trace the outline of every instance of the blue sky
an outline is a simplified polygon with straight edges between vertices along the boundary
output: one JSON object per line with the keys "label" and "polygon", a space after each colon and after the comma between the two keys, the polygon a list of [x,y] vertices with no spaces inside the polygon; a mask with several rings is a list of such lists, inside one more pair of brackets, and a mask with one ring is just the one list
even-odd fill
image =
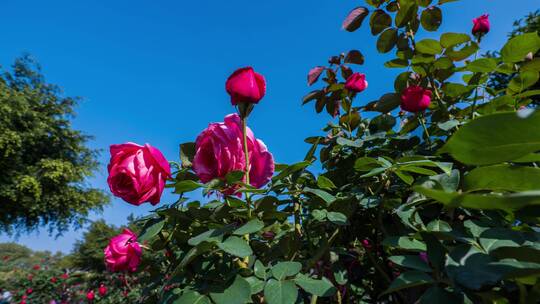
{"label": "blue sky", "polygon": [[[63,87],[66,95],[85,97],[78,107],[74,127],[96,137],[89,146],[102,150],[100,170],[88,181],[91,186],[106,189],[106,168],[109,144],[129,141],[152,144],[162,150],[168,160],[178,160],[178,143],[190,141],[210,122],[222,120],[225,115],[234,111],[223,86],[227,76],[238,67],[250,65],[265,76],[267,81],[267,95],[256,108],[249,123],[255,134],[265,142],[279,163],[292,163],[302,159],[308,147],[303,141],[305,137],[320,134],[320,130],[328,120],[328,115],[315,115],[312,105],[301,107],[301,97],[311,90],[306,86],[306,74],[311,67],[326,64],[327,57],[352,49],[359,49],[366,56],[366,65],[353,68],[368,75],[369,88],[357,99],[357,103],[368,102],[393,89],[393,77],[400,70],[387,70],[381,65],[393,55],[381,56],[375,51],[375,39],[369,32],[367,24],[353,34],[341,30],[341,22],[350,10],[363,2],[350,0],[338,1],[277,0],[273,1],[177,1],[109,0],[79,1],[58,0],[48,1],[29,0],[25,1],[2,1],[0,64],[7,68],[23,52],[29,52],[41,63],[46,79]],[[483,50],[495,50],[501,47],[514,20],[538,8],[538,0],[463,0],[444,5],[444,20],[439,32],[423,35],[437,37],[444,31],[470,32],[472,18],[484,13],[490,13],[492,30],[482,43]],[[56,239],[42,230],[15,240],[34,249],[69,252],[75,241],[84,231],[70,231]],[[124,223],[128,214],[143,215],[153,208],[149,205],[136,207],[114,198],[102,214],[93,214],[92,219],[104,218],[108,222],[118,225]],[[13,239],[0,235],[0,243]],[[172,195],[164,195],[164,201],[172,201]]]}

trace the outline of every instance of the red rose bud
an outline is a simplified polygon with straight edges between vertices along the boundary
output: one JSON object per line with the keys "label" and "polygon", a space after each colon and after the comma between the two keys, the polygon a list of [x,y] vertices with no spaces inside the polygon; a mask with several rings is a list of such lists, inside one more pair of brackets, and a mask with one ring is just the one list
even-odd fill
{"label": "red rose bud", "polygon": [[41,266],[40,268],[40,265],[34,265],[33,268],[35,270],[40,270]]}
{"label": "red rose bud", "polygon": [[231,97],[231,101],[232,105],[236,105],[240,103],[250,103],[256,104],[264,97],[266,90],[266,83],[264,77],[260,74],[255,72],[252,67],[245,67],[237,70],[226,80],[226,91]]}
{"label": "red rose bud", "polygon": [[103,284],[101,284],[98,290],[99,295],[102,297],[106,295],[107,291],[107,289],[105,285]]}
{"label": "red rose bud", "polygon": [[27,275],[29,276],[27,277],[29,281],[32,281],[33,279],[33,275],[29,274],[31,275]]}
{"label": "red rose bud", "polygon": [[418,112],[423,111],[429,107],[431,100],[432,93],[430,90],[422,88],[423,87],[413,85],[408,87],[402,92],[401,99],[401,109],[406,111],[415,113]]}
{"label": "red rose bud", "polygon": [[485,14],[481,16],[473,19],[473,26],[472,31],[473,35],[477,36],[481,36],[487,34],[490,30],[490,26],[489,15]]}
{"label": "red rose bud", "polygon": [[50,280],[51,283],[56,283],[57,282],[57,278],[56,277],[52,277]]}
{"label": "red rose bud", "polygon": [[26,300],[28,298],[27,295],[23,295],[21,298],[22,300]]}
{"label": "red rose bud", "polygon": [[26,294],[32,294],[33,290],[32,288],[28,288],[26,291]]}
{"label": "red rose bud", "polygon": [[65,279],[69,278],[69,275],[67,273],[63,273],[60,277],[63,279]]}
{"label": "red rose bud", "polygon": [[353,73],[352,75],[348,77],[345,83],[345,88],[349,90],[350,91],[357,92],[361,92],[365,90],[368,86],[368,82],[365,79],[365,75],[360,73]]}
{"label": "red rose bud", "polygon": [[166,179],[171,176],[170,165],[161,152],[157,149],[147,144],[143,146],[133,143],[124,143],[126,144],[111,145],[110,150],[111,158],[108,167],[108,171],[109,175],[107,181],[110,189],[113,194],[129,203],[137,206],[145,202],[149,202],[153,205],[159,203],[165,184]]}
{"label": "red rose bud", "polygon": [[86,296],[87,300],[92,301],[95,299],[95,295],[93,290],[91,290],[87,292]]}

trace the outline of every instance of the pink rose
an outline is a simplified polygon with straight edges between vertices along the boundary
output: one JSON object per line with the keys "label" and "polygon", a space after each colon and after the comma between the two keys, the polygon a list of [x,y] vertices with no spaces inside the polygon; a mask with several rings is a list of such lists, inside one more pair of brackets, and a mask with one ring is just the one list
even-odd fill
{"label": "pink rose", "polygon": [[107,292],[107,287],[103,284],[102,283],[99,287],[98,292],[101,297],[105,296]]}
{"label": "pink rose", "polygon": [[488,14],[485,14],[481,16],[473,19],[473,26],[472,31],[473,35],[483,35],[488,33],[490,29],[490,25],[489,16]]}
{"label": "pink rose", "polygon": [[365,79],[365,75],[360,73],[353,73],[352,75],[348,77],[345,83],[345,88],[349,90],[349,91],[360,92],[364,91],[368,86],[368,82]]}
{"label": "pink rose", "polygon": [[232,105],[236,105],[239,103],[252,103],[256,104],[264,97],[266,89],[266,83],[264,77],[260,74],[255,72],[252,67],[245,67],[237,70],[226,80],[226,91],[231,97],[231,101]]}
{"label": "pink rose", "polygon": [[91,291],[87,292],[86,296],[87,300],[92,301],[93,301],[95,297],[94,292],[93,290],[89,290]]}
{"label": "pink rose", "polygon": [[[245,171],[245,158],[243,149],[241,121],[238,114],[230,114],[225,117],[224,122],[209,124],[208,128],[201,132],[196,140],[196,153],[193,162],[193,169],[203,183],[208,182],[216,178],[224,179],[227,174],[234,171]],[[247,134],[248,148],[250,159],[250,184],[255,187],[259,188],[266,184],[272,177],[274,170],[274,163],[272,154],[268,150],[264,143],[260,140],[255,138],[251,130],[247,127]]]}
{"label": "pink rose", "polygon": [[137,240],[137,236],[133,232],[126,228],[122,233],[112,238],[107,246],[104,250],[106,267],[111,271],[129,271],[134,272],[138,266],[141,260],[142,250]]}
{"label": "pink rose", "polygon": [[401,99],[401,108],[406,111],[411,112],[418,112],[423,111],[429,107],[431,100],[432,92],[429,90],[422,87],[413,85],[408,87],[402,92]]}
{"label": "pink rose", "polygon": [[166,179],[170,177],[171,173],[169,164],[160,151],[148,144],[141,146],[134,143],[124,143],[126,144],[112,145],[110,147],[111,158],[108,167],[109,175],[107,181],[111,191],[115,196],[119,197],[132,204],[139,205],[145,202],[149,202],[153,205],[158,203],[164,188]]}

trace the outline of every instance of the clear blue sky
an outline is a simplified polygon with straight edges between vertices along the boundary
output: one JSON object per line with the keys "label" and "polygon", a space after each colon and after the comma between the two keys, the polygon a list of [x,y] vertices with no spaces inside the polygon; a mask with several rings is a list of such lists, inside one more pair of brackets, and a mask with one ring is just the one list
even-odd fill
{"label": "clear blue sky", "polygon": [[[131,141],[151,144],[162,150],[169,160],[178,160],[178,143],[190,141],[210,122],[219,121],[233,110],[224,89],[225,78],[237,68],[250,65],[266,76],[267,94],[251,117],[250,126],[272,151],[277,162],[290,163],[301,160],[308,147],[302,142],[305,137],[318,134],[328,119],[328,115],[315,115],[312,105],[301,107],[301,97],[311,89],[306,86],[306,73],[313,66],[326,64],[327,57],[352,49],[359,49],[366,56],[366,65],[354,69],[366,73],[369,87],[357,102],[368,102],[393,89],[393,76],[400,70],[383,69],[382,64],[393,56],[379,56],[375,49],[375,38],[369,33],[367,24],[353,34],[341,30],[341,23],[348,11],[364,1],[311,1],[303,0],[247,1],[179,1],[105,0],[83,1],[54,0],[50,1],[27,0],[23,1],[2,1],[0,63],[7,68],[16,57],[27,51],[40,61],[47,81],[61,85],[67,95],[85,97],[78,107],[74,127],[96,137],[89,145],[102,150],[100,171],[88,183],[106,190],[106,168],[109,144]],[[462,0],[445,5],[443,25],[439,31],[470,32],[472,18],[484,13],[490,13],[492,30],[482,43],[483,50],[499,49],[511,28],[513,20],[540,7],[538,0]],[[74,242],[84,231],[71,231],[56,239],[42,231],[22,236],[16,241],[35,249],[69,252]],[[92,214],[92,219],[102,218],[117,225],[125,223],[128,214],[143,215],[152,209],[150,205],[135,207],[115,198],[102,214]],[[0,242],[12,240],[0,235]]]}

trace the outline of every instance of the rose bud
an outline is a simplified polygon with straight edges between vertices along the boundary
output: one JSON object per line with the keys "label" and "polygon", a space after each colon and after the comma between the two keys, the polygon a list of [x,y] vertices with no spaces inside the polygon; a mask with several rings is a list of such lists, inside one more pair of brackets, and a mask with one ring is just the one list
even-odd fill
{"label": "rose bud", "polygon": [[[224,122],[209,124],[208,128],[202,131],[198,136],[196,140],[196,151],[193,162],[193,169],[202,182],[206,183],[216,178],[224,180],[227,174],[234,171],[245,171],[246,164],[242,141],[243,136],[240,118],[238,114],[230,114],[225,117]],[[255,137],[251,130],[247,127],[247,142],[250,160],[250,169],[249,171],[250,183],[253,187],[260,188],[270,181],[274,171],[274,164],[273,157],[263,142]],[[226,194],[233,194],[235,189],[230,188],[223,191]]]}
{"label": "rose bud", "polygon": [[476,36],[481,36],[487,34],[490,30],[490,26],[489,15],[485,14],[481,16],[473,19],[473,23],[472,34]]}
{"label": "rose bud", "polygon": [[57,282],[57,278],[56,277],[52,277],[50,280],[51,283],[56,283]]}
{"label": "rose bud", "polygon": [[35,270],[40,270],[41,266],[39,265],[34,265],[33,268]]}
{"label": "rose bud", "polygon": [[348,77],[345,83],[345,88],[349,90],[350,91],[357,92],[361,92],[365,90],[368,86],[368,82],[365,79],[365,75],[360,73],[353,73],[352,75]]}
{"label": "rose bud", "polygon": [[92,290],[91,290],[87,292],[86,296],[87,300],[92,301],[95,299],[94,291]]}
{"label": "rose bud", "polygon": [[367,239],[365,239],[361,241],[363,247],[367,250],[368,250],[372,249],[372,245],[370,241]]}
{"label": "rose bud", "polygon": [[134,272],[138,266],[141,260],[142,250],[137,240],[137,236],[133,232],[126,228],[121,234],[116,236],[111,239],[108,245],[104,250],[106,267],[112,272],[120,271],[129,271]]}
{"label": "rose bud", "polygon": [[267,231],[262,233],[263,238],[267,239],[268,240],[273,240],[275,236],[275,233],[271,231]]}
{"label": "rose bud", "polygon": [[99,287],[98,292],[101,297],[105,296],[107,292],[107,289],[105,285],[103,284],[102,283]]}
{"label": "rose bud", "polygon": [[60,277],[63,279],[68,279],[69,277],[70,276],[66,273],[63,273]]}
{"label": "rose bud", "polygon": [[430,90],[422,88],[423,87],[413,85],[408,87],[402,92],[401,97],[401,109],[410,112],[414,112],[414,113],[418,112],[423,111],[429,107],[431,100],[432,93]]}
{"label": "rose bud", "polygon": [[134,143],[124,143],[126,144],[112,145],[110,147],[111,158],[108,167],[109,175],[107,181],[111,191],[114,195],[134,205],[139,205],[145,202],[149,202],[153,205],[159,203],[165,184],[166,179],[171,176],[171,172],[169,164],[161,152],[148,144],[141,146]]}
{"label": "rose bud", "polygon": [[420,259],[426,263],[427,264],[429,263],[428,256],[426,252],[420,252],[419,255]]}
{"label": "rose bud", "polygon": [[240,103],[251,103],[256,104],[264,97],[266,89],[266,83],[264,77],[260,74],[255,72],[252,67],[245,67],[237,70],[226,80],[226,91],[231,97],[231,101],[232,105],[236,105]]}

